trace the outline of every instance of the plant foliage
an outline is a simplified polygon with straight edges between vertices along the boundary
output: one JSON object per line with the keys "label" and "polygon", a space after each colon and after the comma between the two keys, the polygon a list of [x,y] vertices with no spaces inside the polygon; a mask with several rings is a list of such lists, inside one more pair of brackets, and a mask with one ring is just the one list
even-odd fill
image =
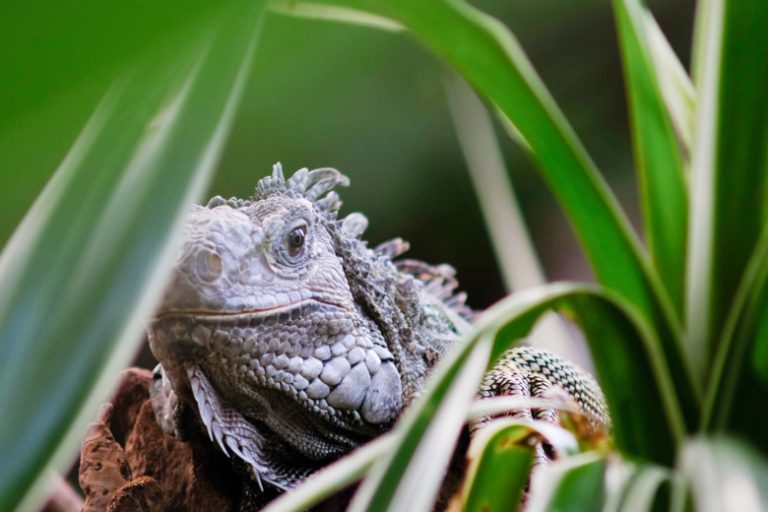
{"label": "plant foliage", "polygon": [[[428,510],[434,502],[482,373],[547,311],[555,310],[575,321],[586,337],[614,422],[611,445],[568,444],[568,431],[515,423],[498,425],[480,444],[459,498],[468,511],[510,506],[525,485],[532,456],[527,439],[538,435],[561,447],[561,460],[535,475],[528,503],[533,510],[634,510],[667,509],[736,510],[738,496],[728,491],[729,482],[751,489],[753,511],[768,507],[765,495],[768,417],[758,410],[768,391],[768,228],[765,209],[768,136],[768,30],[768,6],[762,0],[701,0],[697,6],[692,80],[688,76],[641,0],[613,0],[631,122],[631,130],[647,245],[643,246],[588,153],[510,31],[498,21],[461,0],[306,0],[297,2],[229,2],[206,8],[206,20],[178,26],[165,38],[164,50],[137,57],[100,103],[67,156],[0,256],[0,410],[5,411],[0,436],[0,510],[40,504],[45,474],[72,456],[84,423],[107,396],[106,378],[129,360],[144,321],[160,293],[186,205],[200,195],[231,122],[265,8],[278,13],[347,22],[408,34],[461,74],[528,152],[572,223],[600,285],[547,285],[512,295],[487,311],[438,369],[426,390],[404,415],[392,433],[322,471],[298,489],[271,504],[270,510],[303,509],[365,474],[351,505],[351,510]],[[49,264],[50,253],[63,255],[56,267]]]}

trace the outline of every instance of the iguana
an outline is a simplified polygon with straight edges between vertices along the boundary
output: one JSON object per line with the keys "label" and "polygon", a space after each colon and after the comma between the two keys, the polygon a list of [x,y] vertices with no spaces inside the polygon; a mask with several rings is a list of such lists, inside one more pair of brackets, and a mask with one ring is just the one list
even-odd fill
{"label": "iguana", "polygon": [[[180,411],[191,410],[220,449],[243,462],[255,483],[289,490],[318,469],[392,427],[405,407],[417,396],[431,370],[469,326],[474,313],[466,306],[450,265],[432,266],[415,260],[397,259],[409,246],[399,238],[371,249],[361,238],[368,220],[356,212],[339,219],[340,198],[333,188],[347,185],[349,180],[335,169],[301,169],[286,180],[278,163],[271,175],[258,181],[254,195],[248,199],[213,197],[206,206],[193,206],[172,281],[148,330],[149,345],[160,363],[150,392],[157,419],[166,432],[179,431]],[[549,353],[526,346],[510,350],[482,382],[480,396],[510,394],[540,396],[549,386],[563,388],[593,423],[605,426],[610,424],[601,390],[590,375]]]}

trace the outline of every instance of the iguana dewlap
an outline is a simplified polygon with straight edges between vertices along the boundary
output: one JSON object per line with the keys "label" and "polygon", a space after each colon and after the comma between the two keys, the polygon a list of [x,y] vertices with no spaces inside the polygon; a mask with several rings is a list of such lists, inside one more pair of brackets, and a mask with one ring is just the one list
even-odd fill
{"label": "iguana dewlap", "polygon": [[[471,315],[462,294],[456,294],[452,268],[396,259],[408,246],[398,239],[372,249],[360,238],[368,222],[357,213],[338,219],[340,199],[332,189],[349,181],[335,169],[300,170],[286,180],[278,163],[271,176],[260,180],[251,199],[214,198],[205,206],[195,206],[191,213],[171,284],[148,330],[151,349],[161,364],[151,394],[158,421],[168,432],[177,429],[183,409],[194,411],[213,441],[224,451],[245,462],[254,480],[290,489],[313,472],[391,427],[422,386],[430,371],[466,328]],[[608,424],[604,398],[593,378],[549,353],[529,348],[513,349],[484,381],[482,395],[502,393],[537,394],[551,386],[562,387],[594,422]]]}

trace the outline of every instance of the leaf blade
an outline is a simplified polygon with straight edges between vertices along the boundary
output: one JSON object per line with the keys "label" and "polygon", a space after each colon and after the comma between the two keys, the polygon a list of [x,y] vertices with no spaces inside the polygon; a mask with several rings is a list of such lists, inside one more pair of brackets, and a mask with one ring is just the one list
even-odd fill
{"label": "leaf blade", "polygon": [[[546,434],[537,428],[536,422],[525,422],[501,419],[484,426],[472,440],[467,456],[469,463],[460,494],[462,511],[514,510],[519,507],[523,491],[528,483],[530,470],[534,459],[534,452],[530,436]],[[570,438],[570,444],[576,445],[576,441],[564,430],[563,435]]]}
{"label": "leaf blade", "polygon": [[713,512],[760,511],[768,507],[768,465],[764,459],[755,455],[754,451],[744,443],[730,438],[696,438],[687,443],[681,454],[680,467],[683,477],[687,480],[696,510],[703,512]]}
{"label": "leaf blade", "polygon": [[768,9],[759,1],[731,2],[712,0],[700,4],[696,19],[694,53],[696,87],[699,95],[692,161],[692,183],[688,277],[689,306],[687,316],[692,355],[698,375],[705,375],[709,370],[738,287],[767,215],[765,200],[767,191],[765,173],[768,157],[765,141],[768,137],[768,108],[764,100],[768,85],[768,69],[756,48],[768,48],[768,38],[763,29],[768,20]]}
{"label": "leaf blade", "polygon": [[673,123],[677,132],[686,157],[690,154],[693,137],[694,117],[697,102],[696,95],[691,79],[682,65],[650,12],[645,11],[644,26],[648,38],[649,46],[659,80],[662,95]]}
{"label": "leaf blade", "polygon": [[604,496],[604,474],[606,470],[606,461],[601,455],[592,453],[584,453],[543,467],[534,478],[532,485],[531,500],[527,508],[533,512],[542,512],[551,510],[566,511],[600,510],[603,506]]}
{"label": "leaf blade", "polygon": [[667,111],[653,63],[650,45],[644,28],[645,13],[637,0],[615,0],[614,5],[625,76],[627,94],[629,98],[634,152],[647,238],[651,260],[677,309],[678,314],[682,314],[687,226],[687,192],[684,178],[682,157],[672,123]]}
{"label": "leaf blade", "polygon": [[748,264],[729,313],[713,364],[712,377],[705,396],[704,411],[702,421],[704,431],[711,432],[729,431],[742,434],[762,449],[764,453],[768,452],[768,443],[762,434],[768,426],[768,420],[762,415],[744,415],[743,411],[748,410],[760,402],[768,389],[768,290],[768,227],[764,227],[762,235]]}
{"label": "leaf blade", "polygon": [[[10,509],[26,495],[25,505],[32,506],[43,497],[39,495],[43,468],[50,463],[58,465],[73,454],[88,418],[94,415],[98,403],[106,398],[114,371],[128,362],[145,320],[163,289],[165,272],[173,259],[172,233],[179,233],[187,203],[201,194],[232,119],[249,63],[262,5],[257,4],[238,13],[223,11],[211,21],[211,31],[181,39],[171,62],[147,58],[121,86],[115,87],[79,142],[5,250],[0,261],[0,281],[4,286],[0,304],[0,352],[4,356],[0,373],[0,408],[7,412],[0,438],[0,508]],[[28,371],[34,378],[23,378]]]}

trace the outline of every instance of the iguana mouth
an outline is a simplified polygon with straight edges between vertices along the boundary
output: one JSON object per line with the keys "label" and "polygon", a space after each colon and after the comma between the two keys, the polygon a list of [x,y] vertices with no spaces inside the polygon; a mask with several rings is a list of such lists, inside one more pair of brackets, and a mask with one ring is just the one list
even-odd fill
{"label": "iguana mouth", "polygon": [[331,301],[310,297],[268,307],[258,308],[253,308],[237,311],[218,311],[199,309],[189,309],[171,310],[163,312],[153,318],[154,323],[169,318],[184,317],[204,319],[207,321],[227,321],[250,320],[269,317],[280,314],[290,312],[305,306],[318,305],[324,305],[329,306],[347,311],[352,311],[349,307],[335,303]]}

